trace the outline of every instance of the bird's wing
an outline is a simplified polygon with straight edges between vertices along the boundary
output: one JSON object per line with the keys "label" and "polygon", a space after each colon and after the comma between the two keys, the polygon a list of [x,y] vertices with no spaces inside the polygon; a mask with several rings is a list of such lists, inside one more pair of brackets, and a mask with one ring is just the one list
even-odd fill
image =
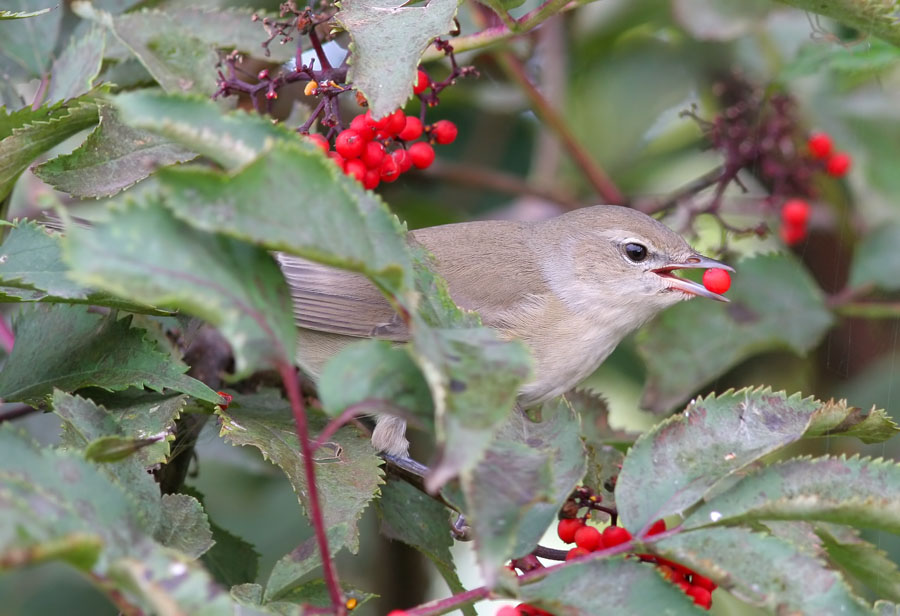
{"label": "bird's wing", "polygon": [[300,327],[318,331],[356,337],[372,337],[396,341],[407,341],[409,336],[406,326],[389,303],[375,286],[362,275],[334,268],[282,253],[277,253],[276,257],[289,285],[293,301],[295,320]]}

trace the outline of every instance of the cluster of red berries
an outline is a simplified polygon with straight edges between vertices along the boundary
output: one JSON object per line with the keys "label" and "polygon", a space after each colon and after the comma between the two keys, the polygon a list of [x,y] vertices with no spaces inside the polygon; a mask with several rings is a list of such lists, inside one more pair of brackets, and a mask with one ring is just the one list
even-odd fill
{"label": "cluster of red berries", "polygon": [[[834,151],[831,137],[825,133],[815,133],[807,140],[807,147],[810,157],[822,165],[825,172],[832,177],[839,178],[845,175],[849,171],[852,161],[849,154],[839,151]],[[807,234],[811,208],[806,199],[794,198],[784,202],[781,209],[781,216],[782,224],[780,232],[782,240],[789,245],[793,245],[803,240]]]}
{"label": "cluster of red berries", "polygon": [[496,616],[555,616],[551,613],[526,603],[522,603],[514,607],[510,606],[506,606],[497,611]]}
{"label": "cluster of red berries", "polygon": [[[339,132],[334,139],[334,151],[325,136],[313,133],[307,137],[324,150],[346,174],[355,178],[367,189],[373,189],[383,182],[393,182],[412,168],[425,169],[433,163],[435,156],[433,144],[449,144],[456,140],[458,129],[452,121],[440,120],[430,125],[424,125],[419,117],[406,114],[399,109],[377,120],[368,111],[353,118],[348,129]],[[420,69],[414,91],[418,95],[429,87],[429,77]]]}
{"label": "cluster of red berries", "polygon": [[[568,551],[566,558],[567,561],[590,553],[619,545],[631,540],[632,536],[627,529],[616,526],[609,526],[602,533],[595,528],[586,524],[583,518],[561,519],[557,529],[559,538],[566,543],[573,543],[577,546]],[[717,586],[709,579],[696,573],[680,564],[649,554],[638,554],[641,561],[655,563],[665,578],[678,586],[693,599],[696,604],[706,609],[711,607],[711,593]],[[666,531],[665,520],[658,520],[651,525],[646,534],[648,537]]]}

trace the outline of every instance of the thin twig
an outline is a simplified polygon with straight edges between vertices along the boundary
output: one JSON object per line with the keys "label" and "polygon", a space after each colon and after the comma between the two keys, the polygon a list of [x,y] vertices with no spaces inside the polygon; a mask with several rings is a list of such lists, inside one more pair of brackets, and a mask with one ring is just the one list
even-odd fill
{"label": "thin twig", "polygon": [[531,184],[516,175],[501,172],[488,168],[440,160],[435,162],[425,173],[430,177],[456,184],[487,189],[502,193],[518,195],[531,196],[556,203],[568,210],[577,209],[583,205],[570,196],[551,189],[545,189]]}
{"label": "thin twig", "polygon": [[508,74],[521,88],[531,102],[534,112],[557,134],[563,145],[605,203],[622,205],[626,203],[624,196],[608,175],[593,159],[587,150],[580,144],[560,113],[555,110],[529,79],[521,62],[510,51],[500,51],[495,55]]}
{"label": "thin twig", "polygon": [[10,404],[6,410],[0,411],[0,423],[10,421],[38,412],[40,410],[25,404]]}
{"label": "thin twig", "polygon": [[720,166],[709,171],[667,195],[665,198],[658,201],[644,201],[635,203],[633,207],[649,215],[665,211],[675,206],[684,199],[695,195],[718,182],[724,171],[724,167]]}
{"label": "thin twig", "polygon": [[346,610],[333,561],[330,554],[325,526],[315,478],[315,464],[309,436],[304,404],[294,367],[283,361],[278,367],[282,381],[290,401],[301,451],[309,499],[309,512],[323,565],[323,574],[335,616],[346,616]]}
{"label": "thin twig", "polygon": [[480,600],[488,598],[491,594],[490,590],[484,586],[443,599],[423,604],[414,608],[404,610],[407,616],[438,616],[449,613],[458,609],[462,606],[473,603]]}

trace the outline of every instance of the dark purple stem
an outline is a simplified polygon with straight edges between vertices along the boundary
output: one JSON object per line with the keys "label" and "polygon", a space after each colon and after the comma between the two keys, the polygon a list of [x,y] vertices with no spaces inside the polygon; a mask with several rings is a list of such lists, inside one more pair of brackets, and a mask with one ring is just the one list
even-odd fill
{"label": "dark purple stem", "polygon": [[0,412],[0,423],[13,420],[38,412],[38,409],[37,409],[25,404],[11,404],[8,409]]}
{"label": "dark purple stem", "polygon": [[333,69],[327,58],[318,36],[314,27],[310,29],[308,36],[320,62],[323,70],[327,71]]}
{"label": "dark purple stem", "polygon": [[3,317],[0,317],[0,344],[7,354],[11,353],[13,349],[15,341],[15,336]]}
{"label": "dark purple stem", "polygon": [[335,616],[346,616],[346,611],[334,564],[330,554],[323,516],[317,489],[312,447],[310,442],[304,404],[294,367],[284,361],[277,366],[291,405],[302,456],[309,498],[309,512],[323,564],[323,574]]}

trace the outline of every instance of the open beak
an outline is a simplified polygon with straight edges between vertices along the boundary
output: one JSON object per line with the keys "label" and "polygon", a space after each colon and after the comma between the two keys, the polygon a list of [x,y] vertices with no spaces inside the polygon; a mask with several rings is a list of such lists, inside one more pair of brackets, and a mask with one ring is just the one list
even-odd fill
{"label": "open beak", "polygon": [[667,281],[669,288],[691,295],[699,296],[723,302],[731,301],[722,295],[709,291],[702,284],[678,277],[671,272],[681,269],[723,269],[731,272],[735,271],[731,266],[711,258],[698,254],[694,254],[683,262],[669,264],[651,271],[668,280]]}

